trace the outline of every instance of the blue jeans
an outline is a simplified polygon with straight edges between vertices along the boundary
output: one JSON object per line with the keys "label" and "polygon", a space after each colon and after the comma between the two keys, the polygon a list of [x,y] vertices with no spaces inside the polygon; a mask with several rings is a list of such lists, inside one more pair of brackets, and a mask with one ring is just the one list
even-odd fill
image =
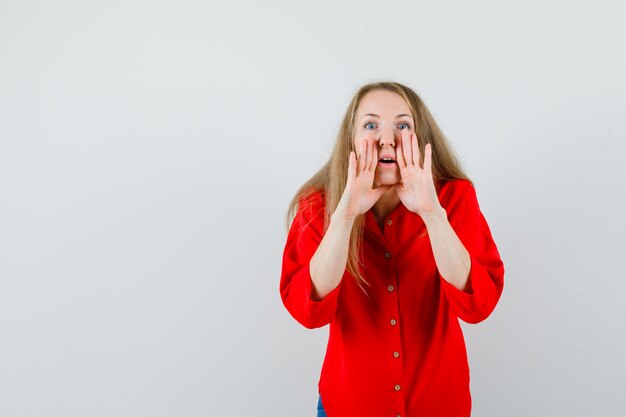
{"label": "blue jeans", "polygon": [[317,417],[327,417],[324,409],[322,404],[321,395],[320,395],[318,400],[317,413]]}

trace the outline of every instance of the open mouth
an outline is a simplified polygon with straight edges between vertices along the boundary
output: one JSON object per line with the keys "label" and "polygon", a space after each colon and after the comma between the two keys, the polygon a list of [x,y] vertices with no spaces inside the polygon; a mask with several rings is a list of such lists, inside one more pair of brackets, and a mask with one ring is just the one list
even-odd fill
{"label": "open mouth", "polygon": [[379,161],[379,163],[388,164],[393,164],[397,162],[391,158],[381,158]]}

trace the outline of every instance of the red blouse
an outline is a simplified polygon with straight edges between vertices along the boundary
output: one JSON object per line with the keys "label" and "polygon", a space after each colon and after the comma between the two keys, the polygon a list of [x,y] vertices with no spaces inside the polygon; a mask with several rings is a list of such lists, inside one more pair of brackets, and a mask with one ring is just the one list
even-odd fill
{"label": "red blouse", "polygon": [[504,267],[487,223],[480,210],[474,187],[466,180],[453,180],[445,183],[440,189],[439,199],[451,225],[470,254],[471,264],[468,292],[459,290],[439,275],[427,233],[419,237],[426,229],[421,217],[401,204],[384,220],[384,231],[380,228],[371,210],[367,212],[362,246],[364,266],[362,273],[371,286],[365,285],[369,298],[360,288],[351,274],[346,270],[339,285],[321,301],[311,299],[312,284],[308,264],[323,236],[325,202],[320,192],[301,202],[289,232],[284,250],[280,288],[283,303],[292,316],[306,328],[317,328],[330,323],[329,338],[318,387],[328,417],[468,417],[471,409],[470,376],[464,338],[458,319],[471,323],[477,323],[487,318],[496,306],[503,289]]}

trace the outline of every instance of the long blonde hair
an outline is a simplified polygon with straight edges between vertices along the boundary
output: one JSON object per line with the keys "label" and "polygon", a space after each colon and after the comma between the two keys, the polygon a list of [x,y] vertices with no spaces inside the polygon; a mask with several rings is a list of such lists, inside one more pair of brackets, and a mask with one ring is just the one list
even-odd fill
{"label": "long blonde hair", "polygon": [[[446,138],[420,97],[411,88],[396,82],[377,82],[364,85],[356,91],[349,104],[338,132],[331,157],[321,169],[302,185],[290,202],[286,219],[288,229],[298,209],[298,202],[316,192],[322,192],[325,197],[325,212],[324,233],[329,226],[331,215],[335,210],[346,186],[350,151],[356,151],[354,147],[355,126],[354,122],[360,102],[367,93],[377,90],[384,90],[398,94],[404,99],[410,109],[421,155],[424,155],[424,148],[427,143],[431,143],[433,177],[438,191],[444,181],[456,179],[468,179]],[[350,235],[347,269],[355,278],[362,289],[364,284],[368,285],[358,265],[362,265],[360,253],[366,215],[362,214],[355,219]]]}

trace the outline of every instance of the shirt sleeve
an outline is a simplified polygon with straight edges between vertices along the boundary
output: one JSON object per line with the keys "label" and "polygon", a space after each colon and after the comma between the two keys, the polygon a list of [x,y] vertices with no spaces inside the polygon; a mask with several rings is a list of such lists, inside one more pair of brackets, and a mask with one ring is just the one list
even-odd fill
{"label": "shirt sleeve", "polygon": [[476,195],[475,189],[469,181],[461,181],[460,189],[451,200],[449,205],[446,209],[450,223],[468,252],[471,260],[468,288],[464,291],[460,290],[441,277],[441,283],[451,309],[459,318],[468,323],[478,323],[486,319],[494,309],[502,294],[504,283],[504,266],[486,220],[480,210]]}
{"label": "shirt sleeve", "polygon": [[292,316],[305,327],[311,329],[321,327],[331,322],[335,314],[341,283],[322,300],[315,300],[311,297],[313,289],[310,272],[310,261],[322,240],[324,224],[324,209],[320,195],[314,195],[314,197],[301,202],[288,233],[283,255],[280,285],[280,292],[283,303]]}

